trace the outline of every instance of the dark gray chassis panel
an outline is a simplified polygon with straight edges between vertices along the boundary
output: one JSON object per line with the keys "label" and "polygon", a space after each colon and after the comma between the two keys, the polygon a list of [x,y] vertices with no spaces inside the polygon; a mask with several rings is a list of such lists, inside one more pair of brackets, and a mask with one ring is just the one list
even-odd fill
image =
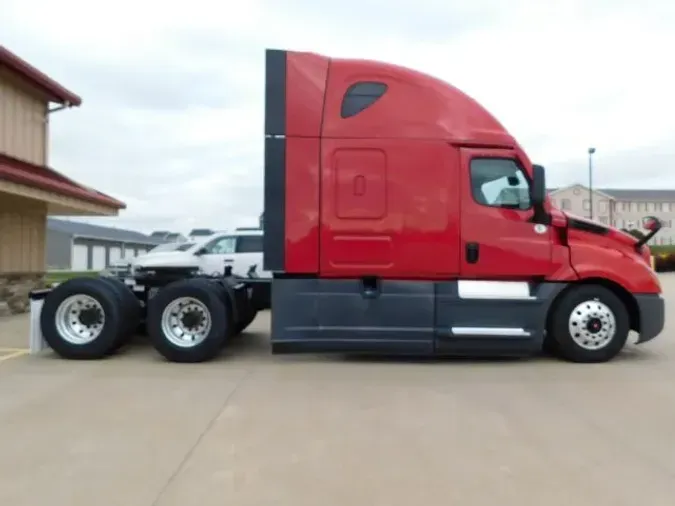
{"label": "dark gray chassis panel", "polygon": [[[566,287],[567,283],[540,283],[533,289],[533,299],[463,299],[459,297],[457,281],[426,282],[422,281],[380,281],[375,294],[368,297],[360,280],[346,280],[277,278],[272,282],[272,319],[271,340],[273,353],[320,353],[324,352],[424,356],[483,356],[488,357],[533,355],[542,349],[548,311],[556,296]],[[531,333],[527,337],[483,335],[462,336],[453,334],[452,327],[498,327],[521,328]]]}

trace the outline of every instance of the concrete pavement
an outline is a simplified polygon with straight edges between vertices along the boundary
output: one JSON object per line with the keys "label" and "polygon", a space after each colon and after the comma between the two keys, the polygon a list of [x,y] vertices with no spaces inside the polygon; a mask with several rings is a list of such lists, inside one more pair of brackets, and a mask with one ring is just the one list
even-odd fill
{"label": "concrete pavement", "polygon": [[[308,356],[271,357],[267,345],[268,314],[255,321],[252,332],[215,362],[196,365],[167,364],[142,343],[107,361],[69,362],[52,357],[17,356],[0,362],[0,504],[16,506],[148,505],[323,506],[473,505],[620,506],[672,506],[675,495],[675,326],[650,344],[629,348],[614,363],[595,365],[575,365],[542,358],[519,361],[446,361],[440,362],[356,360]],[[0,347],[18,349],[27,343],[26,318],[0,322]],[[663,277],[667,292],[675,296],[675,275]],[[675,309],[675,297],[668,298],[671,315]]]}

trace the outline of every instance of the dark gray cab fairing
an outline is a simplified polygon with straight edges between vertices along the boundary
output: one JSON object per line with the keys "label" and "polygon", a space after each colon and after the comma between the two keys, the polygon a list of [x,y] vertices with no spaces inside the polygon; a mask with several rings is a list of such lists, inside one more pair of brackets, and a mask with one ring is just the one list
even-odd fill
{"label": "dark gray cab fairing", "polygon": [[[272,284],[272,349],[274,353],[323,352],[466,356],[522,356],[536,353],[542,347],[548,310],[556,295],[565,287],[566,283],[519,284],[522,293],[490,293],[491,282],[482,282],[482,290],[460,290],[470,283],[478,287],[475,281],[444,281],[438,282],[379,280],[339,280],[308,278],[276,278]],[[506,282],[493,282],[503,287]]]}

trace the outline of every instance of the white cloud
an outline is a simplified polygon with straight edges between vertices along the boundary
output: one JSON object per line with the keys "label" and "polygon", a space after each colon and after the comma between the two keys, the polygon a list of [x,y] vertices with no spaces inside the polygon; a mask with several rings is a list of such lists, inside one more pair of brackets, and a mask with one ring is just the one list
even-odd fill
{"label": "white cloud", "polygon": [[548,166],[550,184],[559,185],[586,178],[586,148],[596,146],[596,184],[607,186],[675,185],[675,173],[668,175],[675,152],[675,124],[670,113],[675,110],[675,75],[670,68],[670,51],[675,45],[675,4],[662,0],[632,2],[564,0],[554,3],[531,0],[420,1],[344,0],[336,5],[308,0],[250,0],[246,2],[199,0],[177,4],[147,0],[123,0],[104,6],[82,0],[65,0],[55,10],[47,0],[4,0],[0,31],[8,47],[84,96],[81,110],[62,112],[53,118],[52,164],[68,175],[126,200],[129,205],[118,224],[148,230],[156,228],[188,229],[193,226],[226,227],[255,223],[262,206],[262,155],[264,47],[276,47],[317,51],[336,56],[375,58],[413,67],[450,81],[483,103],[511,130],[534,160]]}

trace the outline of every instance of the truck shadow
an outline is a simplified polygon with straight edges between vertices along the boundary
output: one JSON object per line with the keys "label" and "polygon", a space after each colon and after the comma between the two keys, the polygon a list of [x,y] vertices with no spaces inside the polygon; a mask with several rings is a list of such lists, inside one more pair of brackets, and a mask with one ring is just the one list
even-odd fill
{"label": "truck shadow", "polygon": [[[330,354],[288,354],[272,355],[270,349],[270,338],[267,332],[248,331],[233,339],[224,351],[224,356],[230,358],[266,359],[284,363],[305,362],[340,362],[359,363],[448,364],[455,363],[459,364],[494,365],[504,366],[511,365],[519,365],[525,363],[550,364],[557,364],[562,363],[560,359],[544,352],[529,357],[452,357],[416,356],[357,354],[340,353]],[[665,356],[647,348],[632,345],[628,345],[611,363],[631,363],[661,361],[668,360]]]}

